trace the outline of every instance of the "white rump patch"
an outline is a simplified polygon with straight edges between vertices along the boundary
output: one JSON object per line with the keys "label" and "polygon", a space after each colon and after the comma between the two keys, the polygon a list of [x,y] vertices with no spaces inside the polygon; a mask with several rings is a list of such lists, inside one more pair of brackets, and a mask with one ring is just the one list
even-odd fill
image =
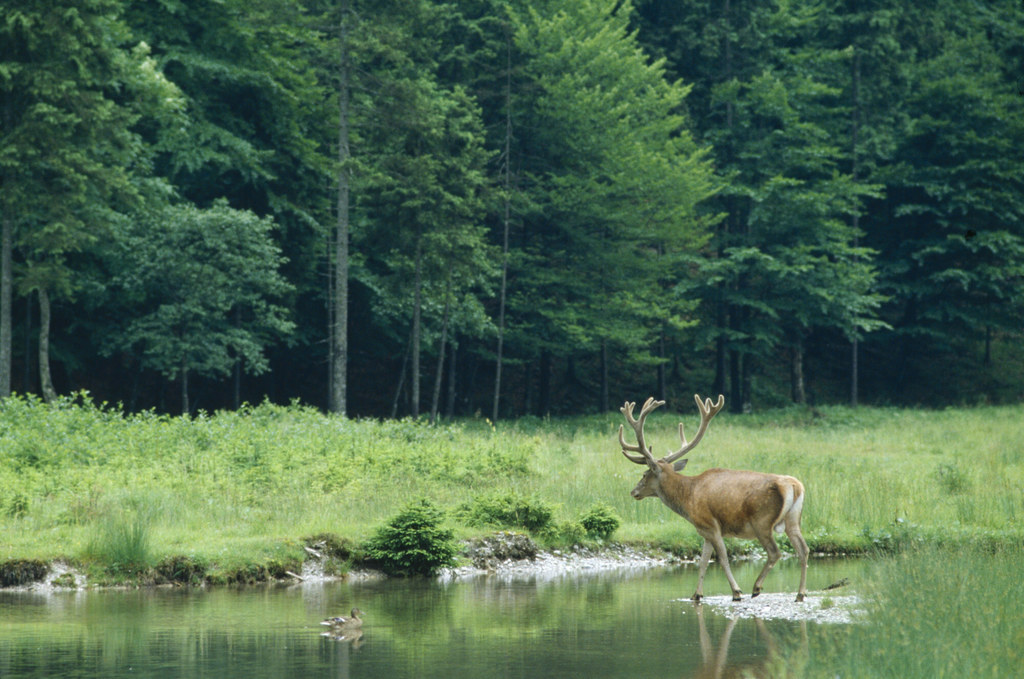
{"label": "white rump patch", "polygon": [[804,498],[803,493],[794,500],[794,487],[791,485],[787,485],[784,491],[784,504],[777,521],[774,526],[775,532],[780,533],[784,532],[786,519],[791,514],[798,517],[802,511],[802,507]]}

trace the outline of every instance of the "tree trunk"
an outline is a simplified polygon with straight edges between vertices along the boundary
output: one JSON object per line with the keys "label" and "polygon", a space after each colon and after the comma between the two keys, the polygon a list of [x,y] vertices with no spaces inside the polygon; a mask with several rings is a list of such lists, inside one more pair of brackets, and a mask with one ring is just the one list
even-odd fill
{"label": "tree trunk", "polygon": [[742,398],[741,412],[745,414],[753,412],[752,401],[753,363],[752,354],[744,354],[742,362],[742,388],[741,392]]}
{"label": "tree trunk", "polygon": [[[237,356],[233,368],[233,399],[234,409],[239,410],[241,403],[241,385],[242,363],[241,358]],[[240,306],[235,308],[235,328],[241,328],[242,324],[242,315]]]}
{"label": "tree trunk", "polygon": [[610,406],[608,368],[608,358],[607,341],[602,339],[600,347],[600,397],[599,412],[604,413],[610,411]]}
{"label": "tree trunk", "polygon": [[448,279],[446,283],[445,302],[443,313],[440,343],[431,404],[430,423],[435,424],[439,406],[445,356],[451,301],[451,294],[454,263],[454,254],[449,263]]}
{"label": "tree trunk", "polygon": [[347,316],[348,288],[349,192],[350,188],[349,109],[350,69],[348,38],[349,0],[341,0],[340,32],[338,159],[337,219],[335,241],[335,268],[333,298],[333,326],[331,330],[331,388],[330,411],[342,415],[347,413],[346,393],[347,371]]}
{"label": "tree trunk", "polygon": [[190,405],[188,391],[189,372],[187,366],[185,358],[183,356],[181,364],[181,388],[182,416],[186,417],[190,415]]}
{"label": "tree trunk", "polygon": [[[728,355],[725,335],[720,333],[715,339],[715,375],[712,390],[715,394],[723,394],[727,392]],[[719,302],[720,309],[718,313],[718,318],[723,320],[719,322],[719,327],[724,327],[724,313],[720,310],[725,305]]]}
{"label": "tree trunk", "polygon": [[525,414],[531,414],[535,411],[533,405],[534,399],[533,370],[533,360],[528,360],[523,363],[523,399],[522,412]]}
{"label": "tree trunk", "polygon": [[241,403],[241,377],[242,369],[240,360],[237,360],[233,368],[233,406],[235,410],[239,410]]}
{"label": "tree trunk", "polygon": [[32,317],[33,305],[32,292],[30,291],[26,294],[25,315],[24,346],[23,356],[25,356],[24,365],[24,380],[22,388],[22,393],[30,393],[34,382],[32,372],[33,366],[37,364],[28,358],[32,355],[31,341],[32,335]]}
{"label": "tree trunk", "polygon": [[496,366],[492,413],[492,422],[496,422],[499,416],[501,385],[501,377],[503,361],[503,348],[507,286],[509,239],[511,209],[510,204],[510,151],[512,131],[511,112],[511,37],[507,34],[506,57],[506,106],[503,187],[504,191],[504,209],[502,243],[502,261],[497,328]]}
{"label": "tree trunk", "polygon": [[422,245],[419,238],[417,238],[415,257],[414,292],[414,302],[412,326],[411,371],[411,414],[413,418],[419,417],[420,383],[420,368],[421,312],[422,292],[421,288],[422,278],[421,268],[422,264]]}
{"label": "tree trunk", "polygon": [[40,385],[44,400],[49,403],[57,400],[57,394],[52,383],[49,360],[49,340],[51,313],[50,300],[46,288],[38,288],[40,312],[39,348],[38,355],[39,359]]}
{"label": "tree trunk", "polygon": [[806,404],[806,398],[803,363],[804,351],[802,339],[797,339],[791,347],[791,358],[790,369],[791,376],[791,397],[793,402],[797,404]]}
{"label": "tree trunk", "polygon": [[12,371],[12,300],[13,278],[12,270],[13,228],[12,222],[5,206],[3,206],[4,212],[2,216],[2,234],[0,234],[0,399],[8,397],[11,393]]}
{"label": "tree trunk", "polygon": [[658,354],[662,361],[658,364],[657,371],[657,392],[659,400],[666,400],[667,386],[667,373],[666,340],[664,331],[663,330],[658,339]]}
{"label": "tree trunk", "polygon": [[853,339],[851,346],[851,362],[850,366],[851,376],[850,405],[856,407],[859,401],[859,340]]}
{"label": "tree trunk", "polygon": [[447,386],[445,414],[447,418],[451,419],[455,414],[456,388],[457,349],[458,345],[456,339],[453,334],[453,340],[449,342],[450,350]]}
{"label": "tree trunk", "polygon": [[[856,47],[852,47],[854,54],[851,66],[852,94],[853,103],[851,115],[851,178],[854,183],[858,180],[859,162],[858,156],[859,148],[860,104],[859,92],[860,88],[860,54],[856,51]],[[859,340],[855,337],[852,341],[850,372],[850,406],[857,406],[859,399]],[[856,235],[859,230],[859,214],[856,210],[852,216],[852,225],[854,233],[853,245],[857,248],[860,238]]]}
{"label": "tree trunk", "polygon": [[729,354],[730,384],[730,413],[738,414],[743,412],[743,397],[741,385],[741,369],[743,361],[743,356],[735,349],[730,349]]}
{"label": "tree trunk", "polygon": [[394,419],[397,417],[398,406],[403,388],[411,350],[412,336],[410,331],[410,338],[406,345],[400,372],[398,384],[397,384],[391,410],[391,418]]}
{"label": "tree trunk", "polygon": [[551,352],[545,349],[541,354],[540,368],[539,403],[539,414],[542,416],[549,415],[551,407],[551,385],[552,357]]}

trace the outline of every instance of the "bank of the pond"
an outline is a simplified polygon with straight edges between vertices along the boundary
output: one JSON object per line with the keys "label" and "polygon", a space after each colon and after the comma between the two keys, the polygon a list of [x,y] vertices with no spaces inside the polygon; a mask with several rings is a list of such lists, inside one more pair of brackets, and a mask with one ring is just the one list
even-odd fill
{"label": "bank of the pond", "polygon": [[[363,580],[389,577],[385,573],[362,561],[339,563],[336,548],[323,539],[304,548],[306,559],[289,565],[253,563],[239,569],[251,577],[195,574],[182,566],[178,573],[170,573],[154,568],[122,574],[97,573],[91,576],[87,566],[61,559],[48,562],[37,560],[14,560],[0,563],[0,588],[35,591],[108,587],[185,586],[209,586],[265,583],[270,582],[312,582],[336,580]],[[486,574],[511,575],[527,574],[542,579],[572,573],[612,570],[640,570],[683,563],[685,560],[672,553],[652,547],[613,542],[598,546],[575,545],[559,549],[542,549],[525,534],[503,531],[463,542],[456,566],[441,568],[435,577],[444,580],[454,580]]]}
{"label": "bank of the pond", "polygon": [[[679,566],[694,562],[654,547],[612,542],[599,546],[576,545],[561,549],[540,549],[522,534],[499,532],[487,537],[463,543],[462,564],[442,569],[433,577],[441,583],[457,583],[484,577],[512,582],[527,580],[534,583],[600,576],[637,576],[646,571]],[[764,620],[799,620],[818,623],[847,624],[863,615],[862,599],[850,588],[844,587],[838,594],[828,588],[809,592],[805,601],[797,603],[792,593],[764,593],[756,598],[745,597],[742,602],[733,602],[728,595],[705,597],[703,604],[717,613],[730,618],[758,618]],[[184,586],[181,582],[165,582],[151,574],[115,585],[91,582],[86,572],[64,561],[56,561],[31,570],[33,580],[8,587],[12,590],[41,593],[104,588],[135,588],[149,586]],[[283,577],[268,577],[265,583],[312,584],[341,580],[357,583],[388,578],[382,571],[358,566],[339,574],[322,551],[310,548],[307,559],[294,571],[287,571]],[[210,587],[210,582],[193,582],[191,586]],[[738,556],[734,567],[749,557]],[[681,599],[679,603],[692,603]]]}
{"label": "bank of the pond", "polygon": [[[573,418],[527,419],[494,424],[478,418],[431,426],[423,420],[379,421],[341,419],[304,407],[267,404],[189,418],[125,413],[81,396],[50,405],[17,396],[0,401],[0,587],[40,581],[58,561],[76,566],[91,586],[182,584],[227,585],[294,579],[319,551],[326,576],[335,577],[366,567],[365,544],[406,504],[424,498],[443,511],[445,527],[465,543],[506,527],[528,533],[549,553],[617,544],[685,561],[699,555],[701,540],[692,527],[653,498],[637,503],[629,493],[642,471],[621,457],[617,441],[620,413]],[[719,466],[782,473],[799,477],[807,489],[802,531],[813,553],[834,555],[896,554],[921,545],[986,551],[1024,543],[1024,442],[1019,435],[1024,405],[936,411],[829,407],[779,410],[750,416],[718,415],[699,449],[691,453],[687,473]],[[678,422],[696,423],[691,401],[679,413],[659,410],[647,422],[648,439],[660,450],[678,443]],[[757,542],[729,544],[734,557],[763,554]],[[791,551],[783,535],[779,546]]]}
{"label": "bank of the pond", "polygon": [[[232,557],[230,562],[222,563],[193,554],[161,557],[154,565],[103,564],[62,557],[47,559],[10,559],[0,562],[0,588],[50,589],[55,588],[80,589],[91,587],[206,586],[248,585],[272,582],[360,579],[386,577],[377,564],[367,556],[365,545],[333,534],[321,534],[281,545],[277,556]],[[441,577],[450,579],[487,573],[506,574],[528,573],[542,578],[570,572],[649,568],[696,562],[699,556],[698,542],[589,541],[553,547],[544,546],[522,531],[501,530],[493,532],[475,531],[473,537],[457,541],[455,566],[440,569]],[[911,525],[897,524],[889,531],[868,536],[863,532],[850,542],[835,541],[812,546],[812,559],[892,556],[926,547],[956,553],[968,550],[992,553],[1007,549],[1021,549],[1024,541],[1017,532],[970,531],[952,526],[945,531],[928,531]],[[726,540],[732,560],[761,560],[765,554],[755,541]],[[787,548],[783,556],[792,556]]]}

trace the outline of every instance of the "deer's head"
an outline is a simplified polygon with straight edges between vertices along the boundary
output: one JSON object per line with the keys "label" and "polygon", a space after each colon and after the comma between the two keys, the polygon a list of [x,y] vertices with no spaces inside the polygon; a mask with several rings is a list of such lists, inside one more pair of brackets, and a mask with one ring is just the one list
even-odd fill
{"label": "deer's head", "polygon": [[649,497],[657,496],[661,481],[664,475],[668,474],[681,472],[689,460],[684,458],[673,464],[657,460],[655,462],[656,466],[645,471],[640,480],[631,492],[631,495],[634,499],[639,500]]}
{"label": "deer's head", "polygon": [[[717,403],[712,404],[710,398],[702,401],[699,395],[695,395],[695,400],[701,413],[701,420],[697,433],[691,443],[685,437],[683,424],[679,423],[680,448],[659,459],[654,458],[651,448],[646,445],[644,437],[644,424],[647,417],[651,412],[666,402],[656,401],[651,397],[644,403],[638,418],[633,418],[634,402],[626,402],[620,410],[635,432],[637,444],[627,444],[624,439],[624,427],[620,425],[619,440],[623,455],[635,464],[646,464],[648,468],[632,491],[631,496],[637,500],[658,495],[662,477],[680,472],[685,468],[688,461],[684,456],[699,443],[707,429],[710,420],[720,411],[724,404],[724,396],[720,395]],[[641,453],[636,455],[630,453]]]}

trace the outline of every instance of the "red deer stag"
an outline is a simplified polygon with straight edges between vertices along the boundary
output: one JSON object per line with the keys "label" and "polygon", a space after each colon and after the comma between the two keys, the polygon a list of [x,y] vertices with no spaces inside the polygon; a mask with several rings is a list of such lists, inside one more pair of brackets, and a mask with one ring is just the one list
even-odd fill
{"label": "red deer stag", "polygon": [[697,588],[692,598],[698,602],[703,596],[703,583],[712,549],[716,551],[732,590],[733,601],[741,600],[741,592],[731,572],[724,537],[756,538],[767,551],[767,562],[754,583],[751,596],[759,596],[766,575],[780,557],[780,551],[772,534],[773,529],[787,534],[800,561],[801,575],[796,601],[803,601],[806,593],[806,572],[809,549],[799,529],[805,488],[795,477],[749,471],[710,469],[696,476],[685,476],[680,473],[689,460],[680,458],[696,447],[705,433],[710,421],[724,406],[724,395],[713,405],[710,399],[703,401],[694,395],[702,418],[693,442],[687,442],[681,422],[678,429],[682,447],[660,459],[655,459],[644,438],[644,423],[649,413],[665,403],[648,397],[637,420],[633,416],[634,403],[627,401],[620,410],[636,433],[637,445],[627,444],[623,437],[623,425],[619,430],[619,441],[624,456],[634,463],[647,465],[648,469],[630,494],[637,500],[657,495],[665,505],[695,526],[703,541]]}

